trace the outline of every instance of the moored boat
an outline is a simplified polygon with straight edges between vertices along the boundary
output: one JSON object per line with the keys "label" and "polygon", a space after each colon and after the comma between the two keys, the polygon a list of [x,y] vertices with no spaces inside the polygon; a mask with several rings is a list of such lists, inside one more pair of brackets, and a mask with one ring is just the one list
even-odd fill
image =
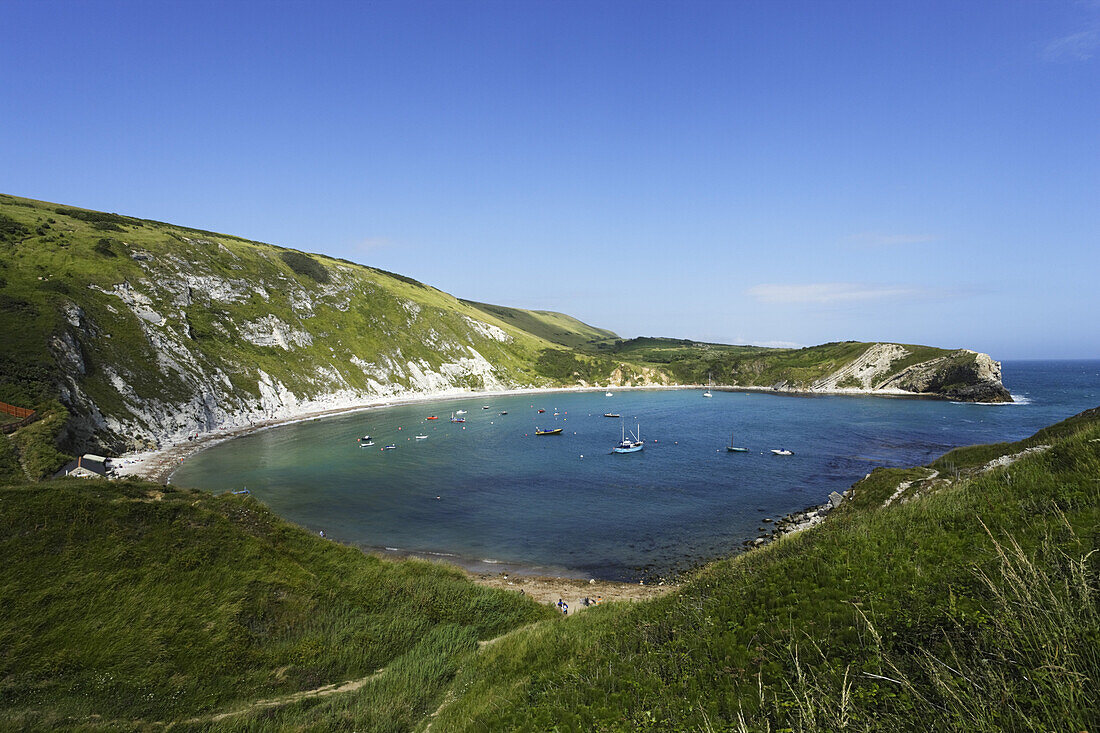
{"label": "moored boat", "polygon": [[379,449],[383,451],[396,449],[397,446],[394,444],[390,444],[385,446]]}
{"label": "moored boat", "polygon": [[456,413],[452,413],[450,420],[450,422],[455,423],[463,423],[466,421],[465,418],[460,417],[456,417]]}
{"label": "moored boat", "polygon": [[637,429],[639,434],[631,434],[632,440],[628,438],[624,426],[622,430],[622,438],[620,443],[611,449],[613,453],[631,453],[641,451],[644,447],[644,442],[640,438],[640,425]]}
{"label": "moored boat", "polygon": [[604,413],[603,417],[612,418],[621,418],[620,414],[614,413]]}
{"label": "moored boat", "polygon": [[793,452],[787,449],[771,449],[771,453],[778,456],[789,456],[793,455]]}
{"label": "moored boat", "polygon": [[562,434],[564,428],[560,428],[548,430],[543,430],[539,428],[536,428],[535,433],[536,436],[557,435]]}
{"label": "moored boat", "polygon": [[727,452],[748,452],[747,448],[740,447],[736,447],[733,445],[734,441],[734,433],[731,432],[731,437],[730,444],[726,448]]}
{"label": "moored boat", "polygon": [[435,415],[425,418],[428,420],[437,420],[439,419],[438,416],[433,416]]}

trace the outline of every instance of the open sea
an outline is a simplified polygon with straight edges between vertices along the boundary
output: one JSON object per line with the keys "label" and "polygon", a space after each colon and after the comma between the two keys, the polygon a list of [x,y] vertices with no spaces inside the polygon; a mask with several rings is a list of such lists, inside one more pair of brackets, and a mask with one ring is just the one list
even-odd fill
{"label": "open sea", "polygon": [[[188,459],[172,477],[173,485],[219,491],[247,488],[280,516],[332,538],[369,549],[445,559],[477,570],[515,570],[542,574],[627,580],[670,574],[736,551],[744,540],[758,537],[761,521],[824,502],[832,490],[842,491],[876,467],[921,465],[957,446],[1022,439],[1043,427],[1100,404],[1100,361],[1005,361],[1003,381],[1019,402],[1006,405],[978,405],[919,399],[839,396],[802,396],[714,391],[708,400],[700,390],[601,392],[471,398],[382,408],[272,428],[223,443]],[[622,431],[638,427],[646,446],[639,454],[610,454]],[[563,428],[562,435],[535,437],[535,428]],[[466,410],[464,425],[449,422],[451,411]],[[361,449],[356,438],[370,433],[376,445]],[[771,448],[790,448],[794,456],[774,457]],[[727,453],[732,436],[733,445],[749,448],[750,453]],[[605,412],[619,413],[623,419],[602,417]]]}

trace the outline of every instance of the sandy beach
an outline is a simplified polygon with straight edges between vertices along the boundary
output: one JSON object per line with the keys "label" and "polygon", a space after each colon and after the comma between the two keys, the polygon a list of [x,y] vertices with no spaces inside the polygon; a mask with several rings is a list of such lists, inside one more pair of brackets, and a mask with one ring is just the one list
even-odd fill
{"label": "sandy beach", "polygon": [[674,591],[678,586],[665,584],[644,585],[639,583],[632,583],[499,573],[470,573],[469,578],[480,585],[524,594],[538,602],[554,605],[560,599],[568,605],[569,615],[585,610],[582,600],[587,597],[593,602],[588,608],[594,607],[597,598],[602,603],[614,601],[633,601],[649,599]]}

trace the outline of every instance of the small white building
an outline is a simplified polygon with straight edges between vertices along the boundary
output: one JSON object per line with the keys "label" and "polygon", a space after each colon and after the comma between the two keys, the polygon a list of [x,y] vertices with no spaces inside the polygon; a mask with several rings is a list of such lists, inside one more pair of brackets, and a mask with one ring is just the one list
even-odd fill
{"label": "small white building", "polygon": [[107,473],[107,458],[91,454],[85,454],[64,468],[64,476],[82,478],[99,478],[106,477]]}

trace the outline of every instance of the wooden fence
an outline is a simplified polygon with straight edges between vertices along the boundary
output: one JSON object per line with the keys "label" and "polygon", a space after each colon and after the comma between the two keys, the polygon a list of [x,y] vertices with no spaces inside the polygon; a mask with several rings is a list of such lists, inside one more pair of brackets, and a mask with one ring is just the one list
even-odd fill
{"label": "wooden fence", "polygon": [[0,402],[0,411],[22,419],[16,422],[0,425],[0,434],[8,434],[33,422],[39,417],[34,410],[23,408]]}
{"label": "wooden fence", "polygon": [[34,410],[20,407],[1,402],[0,403],[0,411],[14,416],[20,418],[25,418],[34,414]]}

